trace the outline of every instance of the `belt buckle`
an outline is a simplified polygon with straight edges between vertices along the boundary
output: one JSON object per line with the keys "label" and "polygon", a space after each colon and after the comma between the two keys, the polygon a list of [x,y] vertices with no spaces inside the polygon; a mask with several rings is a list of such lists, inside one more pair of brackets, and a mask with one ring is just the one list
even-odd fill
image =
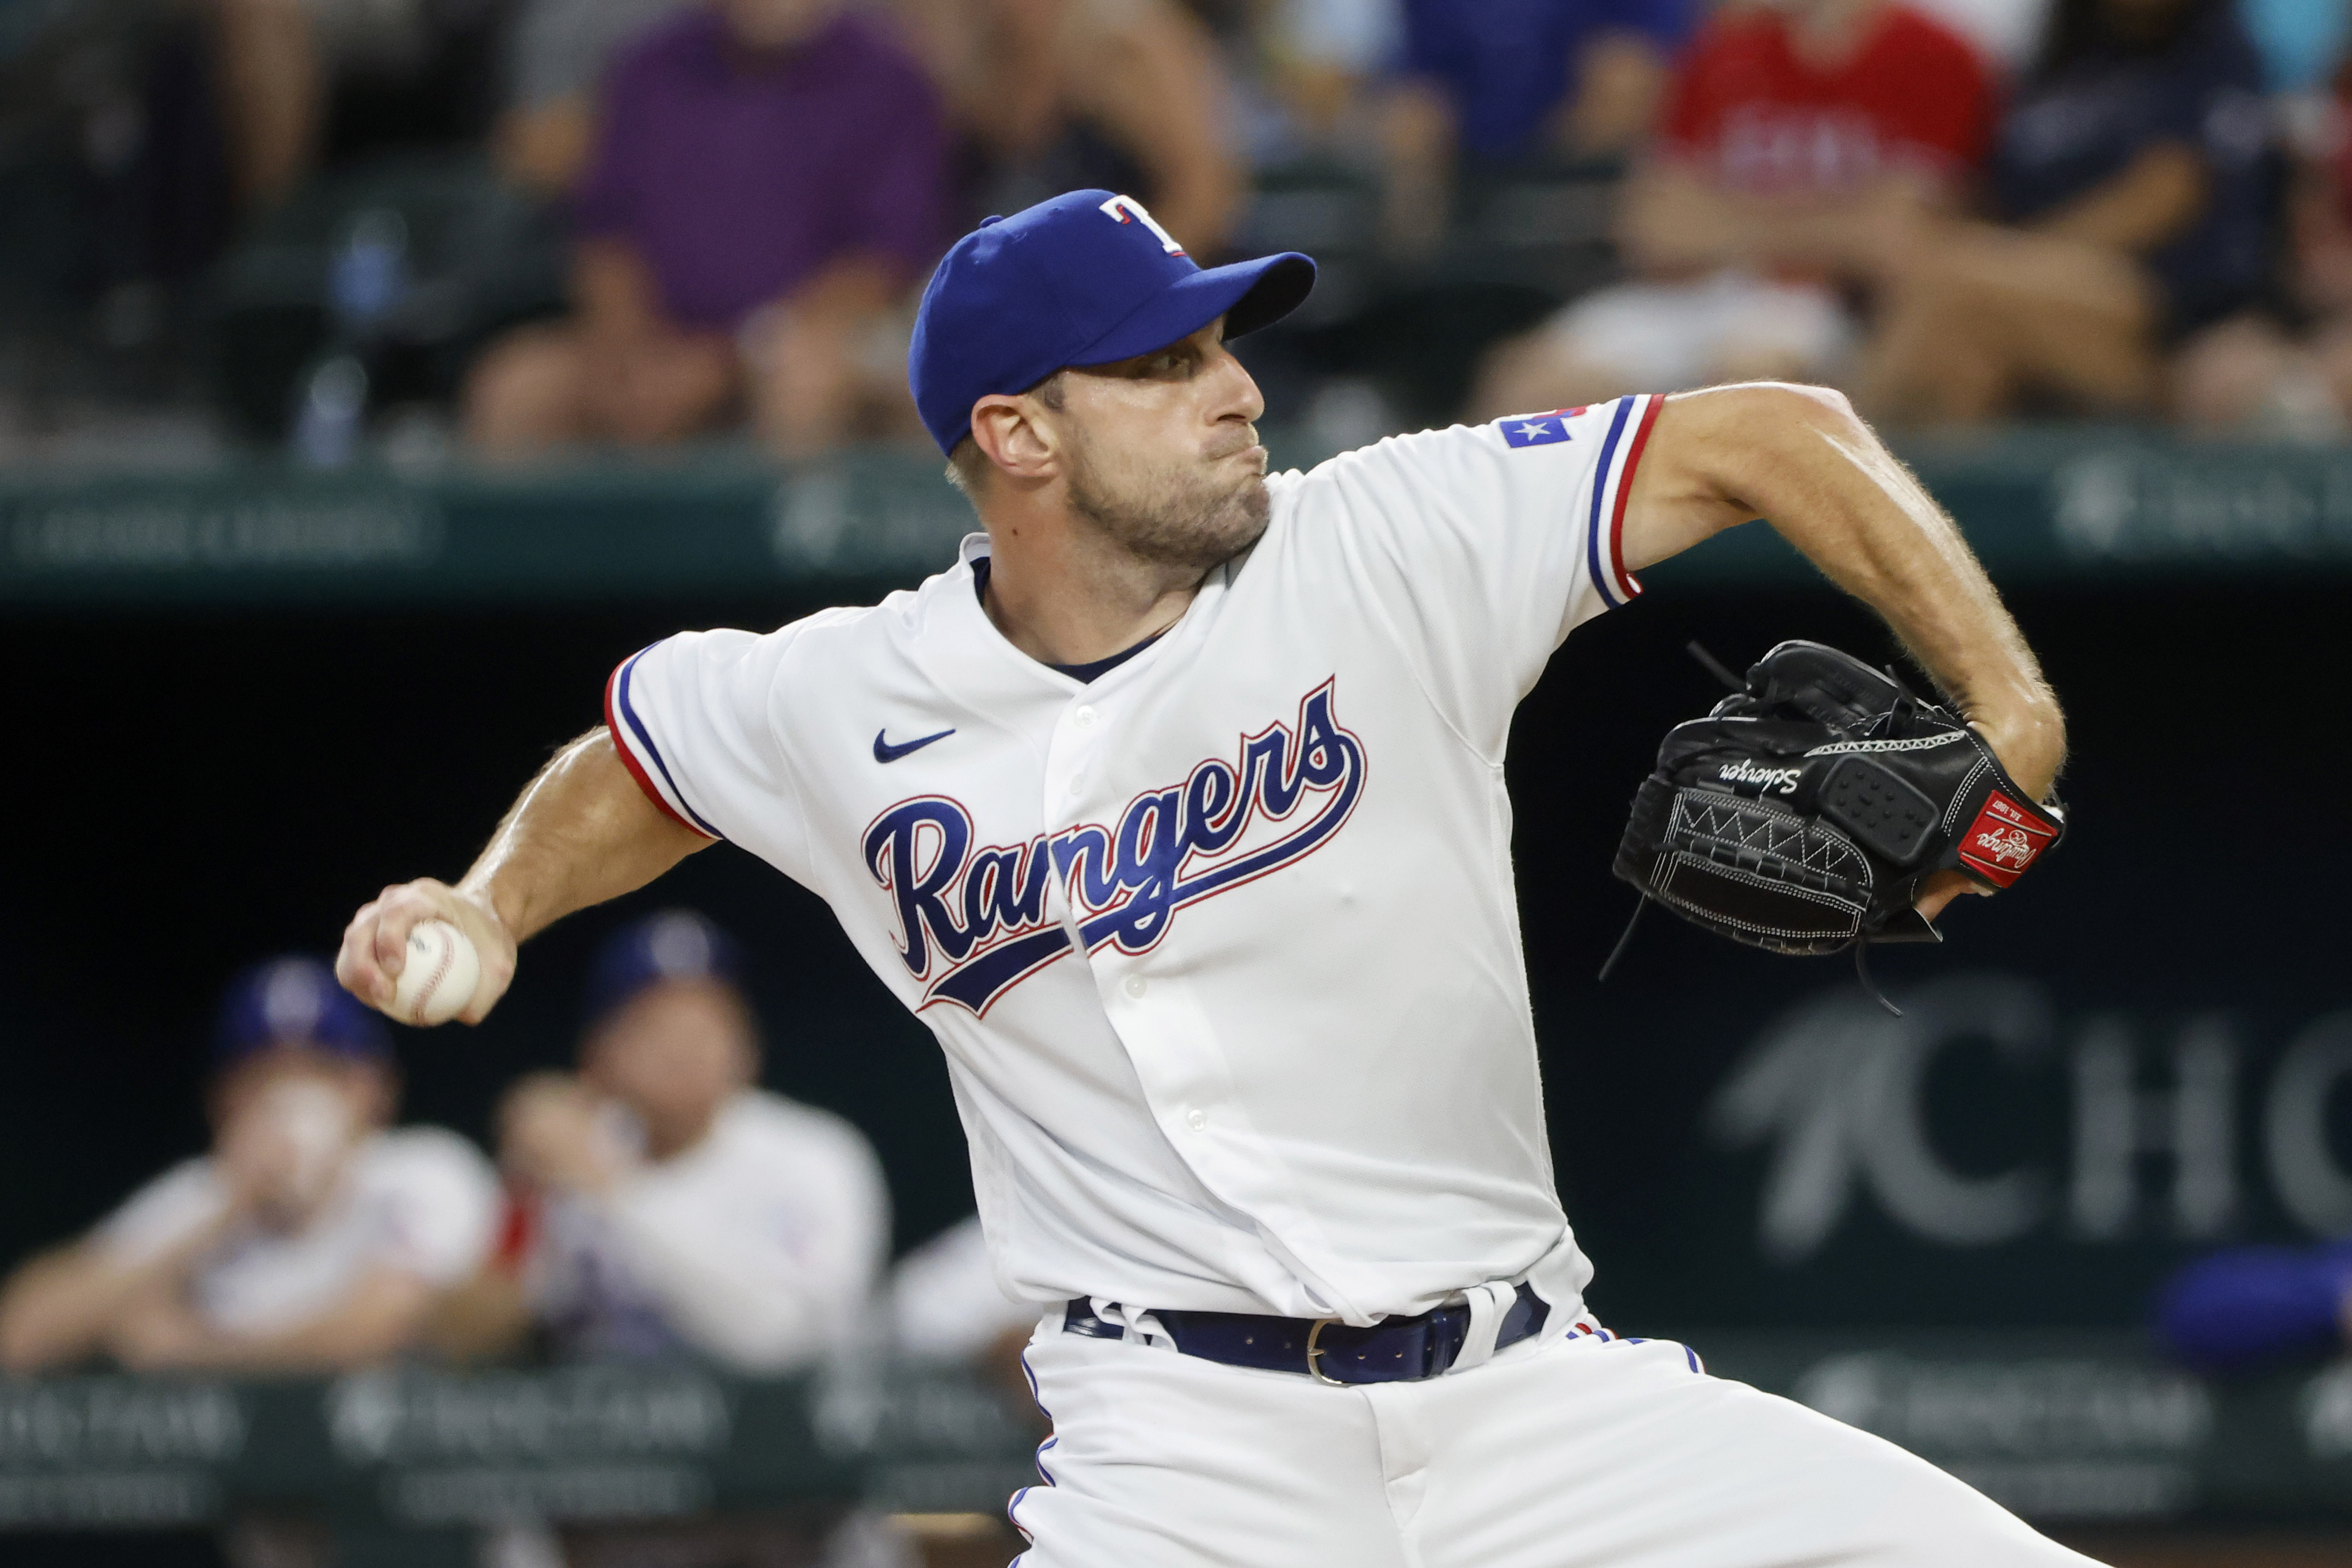
{"label": "belt buckle", "polygon": [[1337,1317],[1323,1317],[1313,1321],[1306,1343],[1306,1355],[1308,1372],[1318,1381],[1330,1386],[1346,1387],[1352,1385],[1344,1381],[1330,1376],[1322,1371],[1319,1363],[1322,1356],[1328,1353],[1318,1346],[1319,1335],[1327,1326],[1344,1321]]}

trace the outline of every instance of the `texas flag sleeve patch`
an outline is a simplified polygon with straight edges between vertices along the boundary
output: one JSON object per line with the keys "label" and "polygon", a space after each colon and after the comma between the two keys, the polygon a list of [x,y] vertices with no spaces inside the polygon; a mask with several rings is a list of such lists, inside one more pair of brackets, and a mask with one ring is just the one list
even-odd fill
{"label": "texas flag sleeve patch", "polygon": [[1566,442],[1570,439],[1570,421],[1586,411],[1579,407],[1507,417],[1496,423],[1507,444],[1514,449]]}

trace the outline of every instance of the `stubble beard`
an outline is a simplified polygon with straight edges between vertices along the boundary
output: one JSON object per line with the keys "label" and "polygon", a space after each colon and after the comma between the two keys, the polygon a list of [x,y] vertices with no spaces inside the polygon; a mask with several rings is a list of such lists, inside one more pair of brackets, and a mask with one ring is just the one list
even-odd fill
{"label": "stubble beard", "polygon": [[1272,499],[1261,473],[1221,487],[1198,468],[1112,479],[1082,446],[1075,452],[1066,490],[1070,509],[1106,540],[1133,558],[1155,565],[1206,573],[1255,544],[1268,525]]}

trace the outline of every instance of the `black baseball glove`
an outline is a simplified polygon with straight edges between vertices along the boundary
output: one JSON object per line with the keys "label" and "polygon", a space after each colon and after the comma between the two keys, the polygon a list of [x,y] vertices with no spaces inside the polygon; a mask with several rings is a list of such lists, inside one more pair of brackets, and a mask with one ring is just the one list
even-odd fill
{"label": "black baseball glove", "polygon": [[1655,772],[1641,785],[1613,868],[1616,875],[1695,924],[1735,940],[1789,955],[1831,954],[1858,944],[1941,940],[1914,906],[1920,881],[1934,871],[1957,868],[1987,890],[2005,889],[2064,836],[2064,810],[2054,800],[2038,804],[2011,779],[1984,740],[1946,709],[1916,698],[1895,678],[1822,644],[1793,640],[1776,646],[1748,671],[1744,689],[1720,702],[1707,717],[1677,725],[1664,740]]}

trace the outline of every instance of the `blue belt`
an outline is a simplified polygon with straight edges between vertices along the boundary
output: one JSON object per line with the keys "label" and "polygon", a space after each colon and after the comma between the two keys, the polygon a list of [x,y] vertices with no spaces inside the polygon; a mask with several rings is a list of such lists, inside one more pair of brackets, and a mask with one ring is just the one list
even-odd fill
{"label": "blue belt", "polygon": [[[1470,1307],[1455,1304],[1408,1318],[1391,1318],[1368,1327],[1353,1327],[1335,1319],[1304,1319],[1220,1312],[1158,1310],[1151,1312],[1181,1353],[1232,1365],[1310,1375],[1322,1382],[1345,1385],[1420,1380],[1442,1375],[1454,1364],[1472,1323]],[[1548,1316],[1550,1306],[1522,1282],[1496,1333],[1497,1351],[1538,1333]],[[1096,1314],[1088,1298],[1075,1298],[1066,1303],[1064,1332],[1102,1339],[1124,1339],[1128,1330]]]}

